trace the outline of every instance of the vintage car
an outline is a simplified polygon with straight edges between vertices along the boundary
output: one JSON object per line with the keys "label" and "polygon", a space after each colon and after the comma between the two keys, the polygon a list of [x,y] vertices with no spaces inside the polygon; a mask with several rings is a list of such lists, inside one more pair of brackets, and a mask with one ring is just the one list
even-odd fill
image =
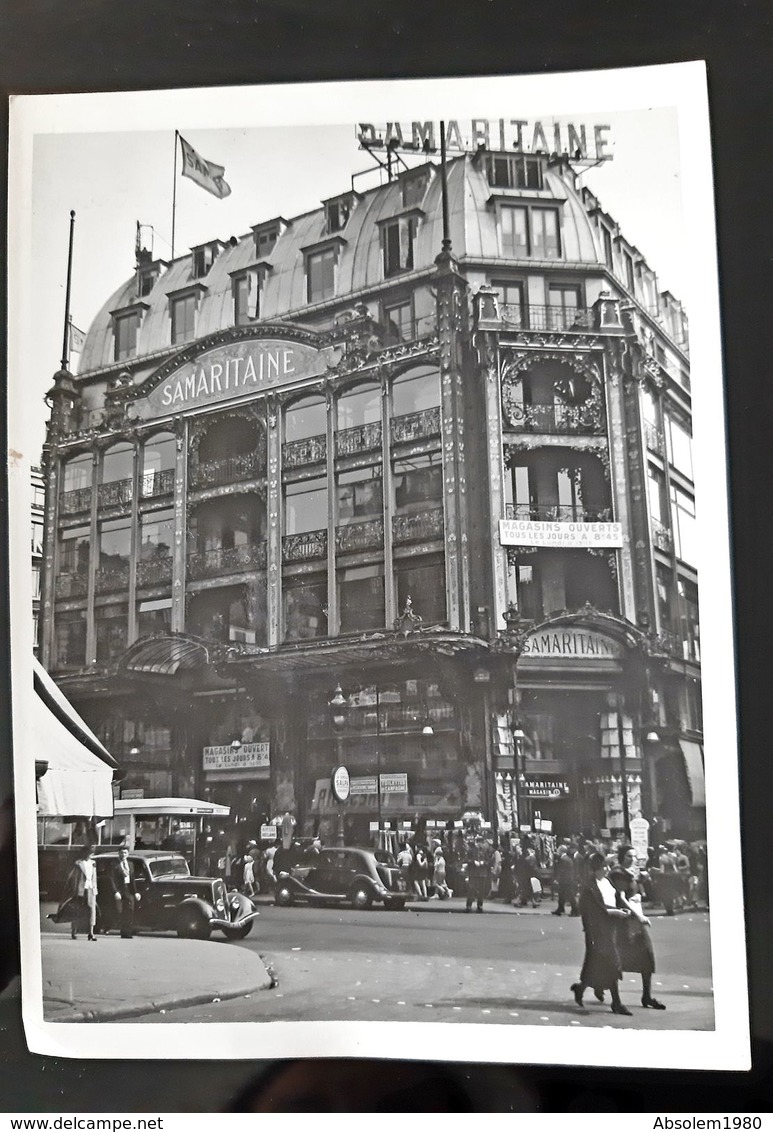
{"label": "vintage car", "polygon": [[325,903],[349,903],[360,910],[368,908],[375,902],[379,902],[389,909],[403,909],[407,898],[406,884],[400,870],[390,853],[354,847],[334,848],[323,848],[316,859],[291,868],[277,877],[275,889],[275,903],[283,907],[302,901]]}
{"label": "vintage car", "polygon": [[[137,902],[134,921],[136,930],[176,931],[179,937],[207,939],[215,928],[221,930],[228,940],[240,940],[247,936],[258,913],[253,902],[246,896],[234,890],[228,892],[222,879],[208,877],[192,876],[186,860],[180,853],[151,849],[130,851],[129,858],[140,898]],[[118,851],[99,848],[95,859],[98,879],[98,931],[105,932],[119,929],[118,915],[111,876],[118,860]]]}

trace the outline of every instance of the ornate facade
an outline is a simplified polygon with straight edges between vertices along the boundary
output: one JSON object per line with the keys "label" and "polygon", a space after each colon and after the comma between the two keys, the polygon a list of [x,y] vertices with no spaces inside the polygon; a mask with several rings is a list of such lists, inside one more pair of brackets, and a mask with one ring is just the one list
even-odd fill
{"label": "ornate facade", "polygon": [[[621,830],[639,813],[678,834],[699,832],[702,822],[699,653],[686,320],[677,300],[658,292],[655,276],[562,157],[544,157],[528,188],[488,182],[492,164],[481,153],[448,163],[445,227],[439,169],[425,164],[365,193],[348,193],[303,216],[259,222],[244,237],[210,242],[167,265],[139,247],[135,274],[106,304],[89,331],[78,374],[55,375],[45,459],[47,491],[41,626],[41,659],[127,770],[124,789],[208,797],[231,805],[238,835],[256,836],[262,820],[290,810],[303,830],[330,834],[340,815],[328,785],[333,766],[346,764],[355,786],[343,813],[348,838],[363,840],[385,823],[452,820],[473,809],[502,829],[550,819],[555,832]],[[330,709],[339,687],[345,706]]]}

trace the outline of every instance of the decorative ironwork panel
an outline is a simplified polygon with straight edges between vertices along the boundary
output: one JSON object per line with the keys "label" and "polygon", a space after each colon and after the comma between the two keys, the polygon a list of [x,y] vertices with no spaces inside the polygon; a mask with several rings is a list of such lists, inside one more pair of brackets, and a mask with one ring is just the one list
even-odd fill
{"label": "decorative ironwork panel", "polygon": [[80,513],[89,511],[91,506],[92,490],[90,486],[64,492],[60,495],[59,502],[59,511],[61,515],[67,515]]}
{"label": "decorative ironwork panel", "polygon": [[287,535],[283,537],[283,561],[287,563],[316,559],[325,557],[327,552],[327,531],[323,529],[299,534]]}
{"label": "decorative ironwork panel", "polygon": [[133,482],[131,478],[98,485],[98,508],[117,507],[124,507],[131,503],[133,492]]}
{"label": "decorative ironwork panel", "polygon": [[370,549],[383,546],[384,537],[383,519],[377,519],[338,527],[336,531],[336,547],[339,552],[346,552]]}
{"label": "decorative ironwork panel", "polygon": [[128,563],[120,567],[115,567],[99,569],[96,573],[96,592],[100,593],[116,591],[124,591],[128,589],[129,581],[129,567]]}
{"label": "decorative ironwork panel", "polygon": [[441,426],[440,407],[436,407],[396,417],[391,421],[391,444],[414,441],[440,435]]}
{"label": "decorative ironwork panel", "polygon": [[247,544],[231,548],[218,548],[205,552],[189,554],[188,559],[188,571],[191,581],[207,577],[251,572],[266,567],[266,543],[262,542],[257,544]]}
{"label": "decorative ironwork panel", "polygon": [[569,522],[612,522],[612,514],[610,508],[595,509],[571,504],[564,505],[560,504],[543,506],[531,506],[527,504],[507,504],[505,510],[507,519],[538,521]]}
{"label": "decorative ironwork panel", "polygon": [[142,560],[137,563],[136,574],[138,586],[149,586],[171,581],[172,575],[172,556],[160,558],[150,558],[146,560]]}
{"label": "decorative ironwork panel", "polygon": [[512,400],[507,403],[506,410],[508,419],[513,427],[536,433],[553,434],[601,434],[604,430],[604,417],[599,398],[591,397],[585,403],[574,406],[559,402],[548,404],[526,404]]}
{"label": "decorative ironwork panel", "polygon": [[143,498],[154,498],[172,494],[174,490],[175,473],[174,469],[165,469],[165,470],[146,473],[141,476],[140,483],[140,493]]}
{"label": "decorative ironwork panel", "polygon": [[654,452],[658,453],[662,452],[663,446],[663,434],[655,425],[645,420],[644,425],[645,442],[648,449]]}
{"label": "decorative ironwork panel", "polygon": [[662,551],[669,552],[672,550],[672,537],[670,531],[658,520],[653,518],[651,522],[653,539],[655,546]]}
{"label": "decorative ironwork panel", "polygon": [[444,534],[443,508],[434,508],[406,515],[398,515],[393,517],[393,537],[396,544],[403,544],[407,543],[442,539]]}
{"label": "decorative ironwork panel", "polygon": [[326,438],[324,434],[289,442],[284,444],[282,450],[282,461],[283,467],[289,468],[324,462],[326,458]]}
{"label": "decorative ironwork panel", "polygon": [[199,464],[193,475],[193,483],[195,487],[205,487],[218,486],[252,479],[265,473],[265,458],[254,451],[214,461]]}
{"label": "decorative ironwork panel", "polygon": [[55,598],[62,599],[83,596],[87,593],[88,583],[88,579],[87,574],[83,573],[70,574],[64,573],[57,576],[55,583]]}
{"label": "decorative ironwork panel", "polygon": [[379,421],[339,431],[336,435],[336,456],[343,456],[353,455],[362,452],[380,448],[382,439],[382,427]]}
{"label": "decorative ironwork panel", "polygon": [[500,304],[500,319],[507,325],[522,329],[541,331],[593,330],[593,312],[591,308],[581,307],[566,307],[542,305]]}

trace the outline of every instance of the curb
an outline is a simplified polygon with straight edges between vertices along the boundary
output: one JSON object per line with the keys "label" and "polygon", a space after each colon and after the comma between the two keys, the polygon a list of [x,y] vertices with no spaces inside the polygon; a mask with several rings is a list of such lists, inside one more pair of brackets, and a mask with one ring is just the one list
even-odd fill
{"label": "curb", "polygon": [[105,1010],[97,1008],[92,1010],[78,1011],[52,1018],[46,1018],[45,1003],[44,997],[44,1020],[52,1024],[63,1023],[93,1022],[112,1021],[172,1009],[206,1004],[218,999],[222,1001],[243,997],[264,990],[270,989],[272,983],[269,975],[269,982],[265,985],[250,985],[242,988],[222,992],[215,997],[210,993],[174,998],[151,1000],[129,1006]]}

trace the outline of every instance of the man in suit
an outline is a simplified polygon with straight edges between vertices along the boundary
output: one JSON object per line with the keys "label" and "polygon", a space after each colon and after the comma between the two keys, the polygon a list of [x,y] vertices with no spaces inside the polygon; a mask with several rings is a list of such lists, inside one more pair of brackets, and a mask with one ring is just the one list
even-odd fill
{"label": "man in suit", "polygon": [[128,939],[133,938],[134,917],[136,905],[140,898],[135,881],[133,867],[129,859],[127,847],[120,847],[119,852],[119,858],[112,872],[112,880],[117,908],[119,916],[121,938]]}

